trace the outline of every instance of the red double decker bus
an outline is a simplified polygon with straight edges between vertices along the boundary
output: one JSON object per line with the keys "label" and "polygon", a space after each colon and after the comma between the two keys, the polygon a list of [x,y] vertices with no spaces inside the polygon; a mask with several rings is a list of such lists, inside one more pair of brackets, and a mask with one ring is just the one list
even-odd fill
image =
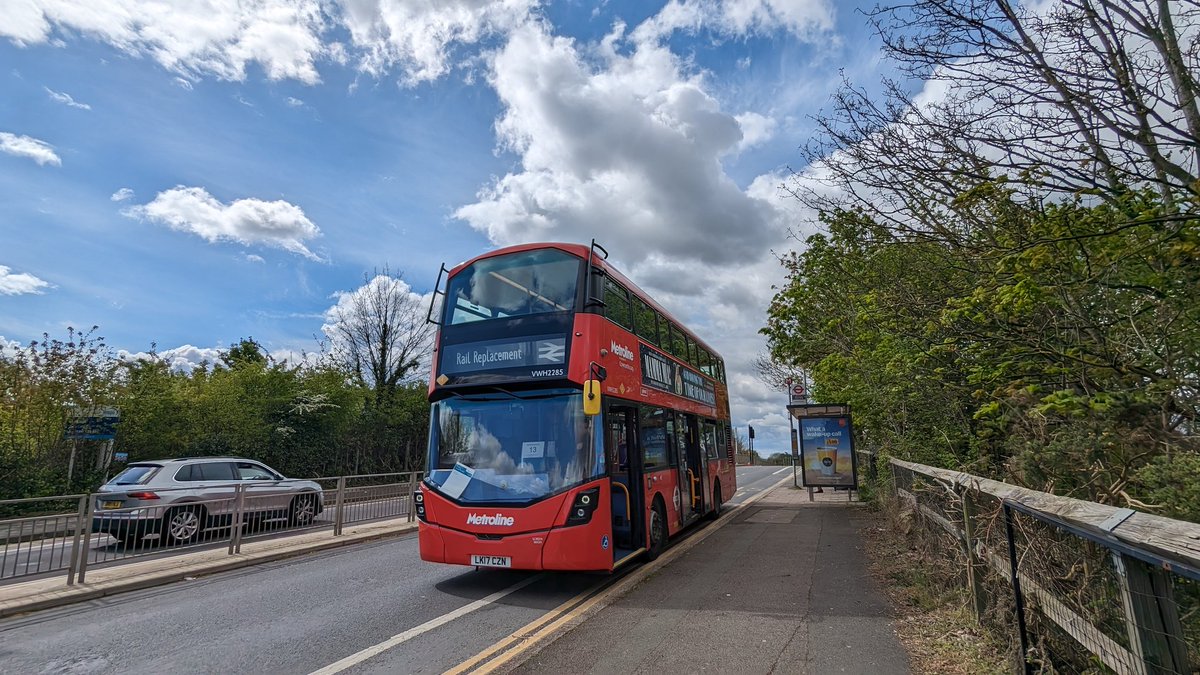
{"label": "red double decker bus", "polygon": [[449,270],[443,298],[429,396],[432,403],[428,473],[416,497],[421,558],[431,562],[534,570],[611,570],[643,553],[653,560],[665,549],[669,538],[703,517],[715,517],[736,486],[727,388],[722,358],[605,261],[607,253],[593,241],[592,246],[552,243],[513,246],[484,254]]}

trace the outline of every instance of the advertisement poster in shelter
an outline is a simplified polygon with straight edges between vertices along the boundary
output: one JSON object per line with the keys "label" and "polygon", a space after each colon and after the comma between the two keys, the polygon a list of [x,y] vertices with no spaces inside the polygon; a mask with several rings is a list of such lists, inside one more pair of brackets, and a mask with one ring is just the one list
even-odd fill
{"label": "advertisement poster in shelter", "polygon": [[853,450],[852,431],[849,417],[800,418],[800,456],[804,485],[808,487],[836,487],[857,488],[856,464]]}

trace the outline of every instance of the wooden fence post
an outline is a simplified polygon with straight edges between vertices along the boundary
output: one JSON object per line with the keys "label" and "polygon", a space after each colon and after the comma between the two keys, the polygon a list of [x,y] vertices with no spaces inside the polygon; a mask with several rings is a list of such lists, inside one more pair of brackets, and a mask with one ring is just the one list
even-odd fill
{"label": "wooden fence post", "polygon": [[1141,671],[1151,675],[1183,673],[1191,672],[1188,660],[1185,637],[1174,599],[1171,581],[1163,571],[1114,551],[1112,557],[1119,583],[1131,653],[1141,661]]}
{"label": "wooden fence post", "polygon": [[975,529],[975,508],[970,489],[965,486],[961,486],[959,492],[962,504],[963,526],[963,540],[967,563],[967,580],[972,599],[973,614],[977,623],[982,623],[986,608],[986,597],[983,585],[983,577],[985,570],[977,555]]}

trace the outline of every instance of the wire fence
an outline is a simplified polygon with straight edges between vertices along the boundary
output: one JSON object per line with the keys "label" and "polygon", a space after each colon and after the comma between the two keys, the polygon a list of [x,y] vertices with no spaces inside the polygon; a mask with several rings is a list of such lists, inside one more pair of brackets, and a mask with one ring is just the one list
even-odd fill
{"label": "wire fence", "polygon": [[892,459],[889,472],[881,472],[892,486],[891,495],[907,505],[912,521],[909,533],[932,558],[947,565],[968,591],[979,623],[1012,640],[1020,673],[1200,674],[1200,525],[1043,493],[960,473]]}
{"label": "wire fence", "polygon": [[415,519],[412,499],[422,474],[417,472],[347,476],[309,480],[245,480],[192,487],[148,490],[139,488],[21,500],[0,500],[0,514],[29,514],[0,518],[0,582],[66,571],[68,585],[84,581],[87,568],[191,549],[227,547],[230,554],[239,553],[242,541],[325,529],[337,537],[348,524],[394,518]]}

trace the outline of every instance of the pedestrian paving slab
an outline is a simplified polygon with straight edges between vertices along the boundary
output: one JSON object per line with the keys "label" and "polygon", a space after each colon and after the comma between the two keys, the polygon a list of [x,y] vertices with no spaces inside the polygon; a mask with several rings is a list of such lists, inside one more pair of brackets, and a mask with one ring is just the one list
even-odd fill
{"label": "pedestrian paving slab", "polygon": [[909,673],[908,658],[893,629],[890,606],[869,575],[859,529],[870,522],[871,514],[840,491],[809,503],[807,490],[788,485],[775,488],[754,504],[728,514],[732,521],[674,560],[635,589],[546,646],[514,671],[521,673],[558,673],[567,662],[573,672],[608,673]]}

